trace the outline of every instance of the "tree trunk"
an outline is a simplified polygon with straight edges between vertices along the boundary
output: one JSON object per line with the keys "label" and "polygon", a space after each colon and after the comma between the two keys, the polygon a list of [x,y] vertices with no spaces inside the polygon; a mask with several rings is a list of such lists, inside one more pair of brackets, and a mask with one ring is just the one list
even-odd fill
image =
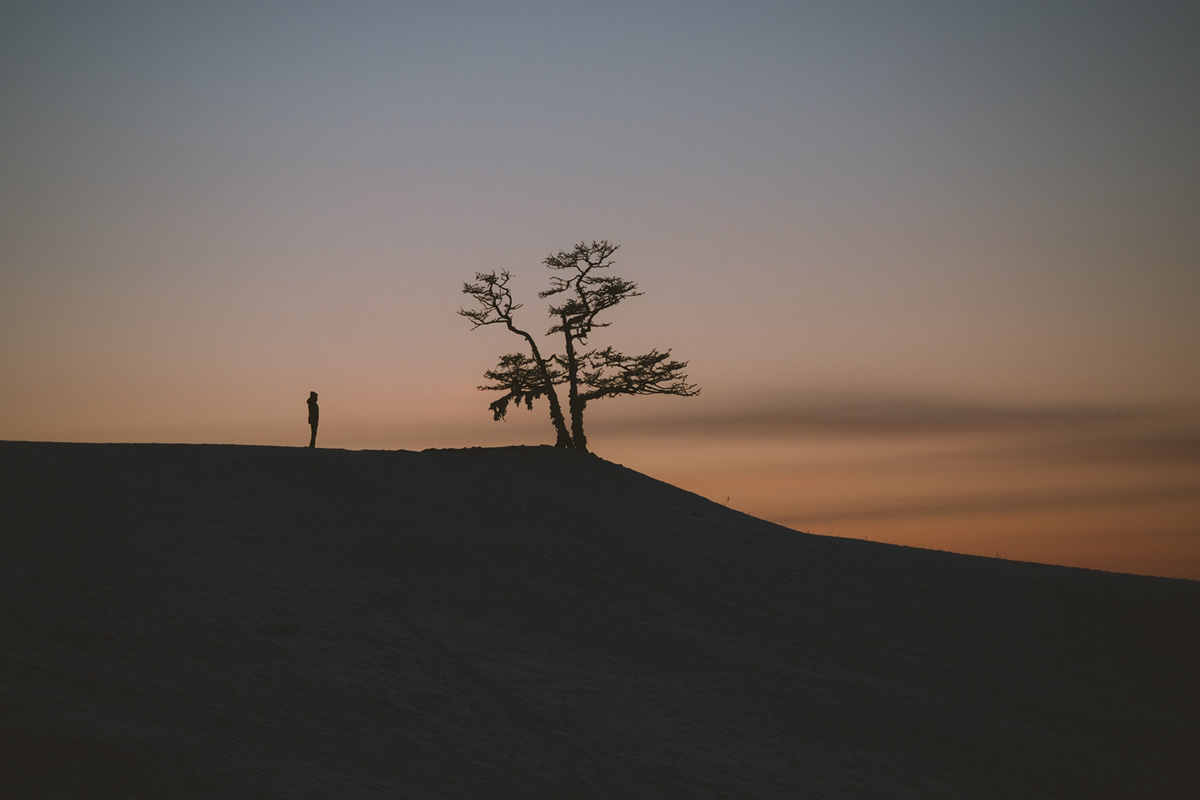
{"label": "tree trunk", "polygon": [[572,448],[573,444],[556,391],[550,378],[546,363],[541,355],[536,343],[531,335],[512,326],[510,321],[509,329],[522,335],[530,346],[533,356],[538,366],[544,383],[549,404],[549,411],[552,424],[556,432],[555,448]]}
{"label": "tree trunk", "polygon": [[579,396],[578,377],[578,363],[571,329],[565,313],[562,317],[562,325],[565,341],[568,381],[568,389],[569,409],[571,416],[571,438],[575,449],[587,452],[587,440],[583,428],[583,411],[585,403]]}
{"label": "tree trunk", "polygon": [[557,440],[556,438],[555,448],[572,448],[574,445],[571,437],[566,427],[564,416],[555,396],[551,393],[552,403],[550,413],[553,424],[556,430]]}
{"label": "tree trunk", "polygon": [[576,396],[571,398],[572,433],[575,448],[585,452],[588,452],[587,441],[583,426],[583,417],[586,401]]}
{"label": "tree trunk", "polygon": [[555,448],[570,448],[574,446],[571,436],[567,429],[563,412],[559,400],[544,363],[535,351],[536,356],[546,385],[550,417],[556,432]]}

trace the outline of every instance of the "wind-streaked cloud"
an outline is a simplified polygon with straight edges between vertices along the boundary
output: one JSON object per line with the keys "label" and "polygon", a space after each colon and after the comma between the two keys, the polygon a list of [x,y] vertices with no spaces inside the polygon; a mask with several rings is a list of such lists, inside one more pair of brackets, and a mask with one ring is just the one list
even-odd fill
{"label": "wind-streaked cloud", "polygon": [[1167,426],[1177,429],[1179,436],[1161,434],[1141,437],[1129,450],[1174,452],[1178,458],[1200,452],[1200,418],[1172,409],[1148,407],[1071,404],[1050,405],[969,402],[945,398],[886,397],[883,393],[790,403],[778,400],[756,401],[750,398],[715,410],[694,411],[679,405],[669,413],[628,417],[605,425],[614,433],[684,437],[768,437],[772,438],[801,437],[875,438],[921,436],[959,436],[980,434],[1059,435],[1087,432],[1129,432]]}
{"label": "wind-streaked cloud", "polygon": [[[1200,480],[1185,484],[1126,489],[1098,488],[1078,490],[1056,489],[1038,492],[989,494],[985,493],[946,499],[925,499],[909,502],[879,504],[861,500],[853,506],[834,510],[821,510],[781,520],[782,524],[799,528],[829,525],[834,523],[910,519],[959,518],[982,515],[988,516],[1078,510],[1099,511],[1112,507],[1180,501],[1200,502]],[[1200,538],[1200,527],[1192,532]]]}
{"label": "wind-streaked cloud", "polygon": [[[798,530],[1085,566],[1193,577],[1200,554],[1200,416],[1176,407],[1090,404],[973,403],[950,398],[891,396],[883,392],[791,404],[745,398],[718,411],[675,408],[674,413],[606,424],[605,434],[622,443],[618,458],[713,499]],[[1103,542],[1089,552],[1087,541]]]}

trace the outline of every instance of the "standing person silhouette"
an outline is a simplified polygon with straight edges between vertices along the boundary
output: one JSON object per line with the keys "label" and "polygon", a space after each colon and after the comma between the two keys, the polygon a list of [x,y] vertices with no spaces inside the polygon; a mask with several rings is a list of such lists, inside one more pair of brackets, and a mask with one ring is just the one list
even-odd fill
{"label": "standing person silhouette", "polygon": [[308,420],[311,427],[311,438],[309,448],[315,448],[315,444],[317,433],[319,418],[318,396],[316,392],[311,392],[307,402],[309,410],[308,416]]}

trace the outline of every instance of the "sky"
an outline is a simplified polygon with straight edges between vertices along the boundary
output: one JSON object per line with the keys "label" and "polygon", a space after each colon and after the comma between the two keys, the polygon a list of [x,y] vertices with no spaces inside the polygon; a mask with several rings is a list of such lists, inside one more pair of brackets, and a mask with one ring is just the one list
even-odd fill
{"label": "sky", "polygon": [[548,283],[542,258],[584,240],[619,243],[615,271],[645,292],[614,310],[597,343],[635,352],[671,348],[703,391],[697,398],[611,398],[588,407],[589,444],[598,455],[798,530],[1012,558],[1200,579],[1200,59],[1193,44],[1200,8],[1189,2],[536,2],[152,3],[12,3],[0,38],[0,439],[307,444],[307,393],[321,395],[320,445],[363,450],[552,443],[545,407],[492,421],[481,373],[521,343],[499,328],[473,330],[456,312],[475,272],[509,269],[526,328],[549,327],[536,293]]}

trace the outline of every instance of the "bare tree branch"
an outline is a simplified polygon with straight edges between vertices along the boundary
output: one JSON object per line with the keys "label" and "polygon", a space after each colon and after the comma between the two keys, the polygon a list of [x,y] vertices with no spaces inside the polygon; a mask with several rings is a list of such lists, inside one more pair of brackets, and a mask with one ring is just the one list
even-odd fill
{"label": "bare tree branch", "polygon": [[565,278],[555,275],[551,277],[551,288],[539,293],[539,297],[546,298],[566,291],[575,294],[560,305],[549,307],[550,315],[563,321],[549,329],[549,334],[571,332],[572,338],[585,343],[593,328],[607,327],[609,323],[596,323],[597,315],[627,298],[641,295],[636,283],[618,277],[593,274],[596,271],[613,267],[612,254],[620,247],[604,241],[590,243],[580,242],[571,250],[548,256],[543,263],[552,270],[569,272],[573,269],[574,273]]}
{"label": "bare tree branch", "polygon": [[[476,299],[479,309],[459,309],[458,313],[472,322],[472,329],[487,325],[502,324],[511,332],[522,337],[530,347],[536,380],[526,371],[515,371],[515,365],[510,361],[509,378],[514,381],[519,372],[520,382],[516,388],[504,386],[509,393],[489,406],[496,420],[504,418],[510,400],[524,401],[530,409],[533,399],[544,395],[549,399],[551,421],[556,433],[556,447],[573,447],[572,442],[554,385],[556,381],[533,336],[515,325],[512,313],[522,306],[514,302],[508,284],[512,274],[506,271],[476,274],[476,283],[464,283],[462,291]],[[506,362],[502,357],[499,371],[492,371],[494,375],[484,374],[488,379],[499,380]]]}
{"label": "bare tree branch", "polygon": [[584,367],[581,371],[580,382],[589,388],[580,395],[585,401],[624,394],[662,394],[688,397],[699,394],[699,387],[688,382],[684,371],[689,362],[670,359],[671,351],[660,352],[656,349],[639,356],[627,356],[610,348],[586,354]]}
{"label": "bare tree branch", "polygon": [[459,308],[458,313],[472,322],[473,329],[485,325],[503,323],[515,332],[521,333],[513,328],[512,313],[523,306],[513,302],[511,291],[507,285],[512,276],[508,271],[502,271],[498,274],[494,271],[487,273],[476,273],[476,283],[464,283],[462,292],[475,298],[481,308],[475,309]]}

